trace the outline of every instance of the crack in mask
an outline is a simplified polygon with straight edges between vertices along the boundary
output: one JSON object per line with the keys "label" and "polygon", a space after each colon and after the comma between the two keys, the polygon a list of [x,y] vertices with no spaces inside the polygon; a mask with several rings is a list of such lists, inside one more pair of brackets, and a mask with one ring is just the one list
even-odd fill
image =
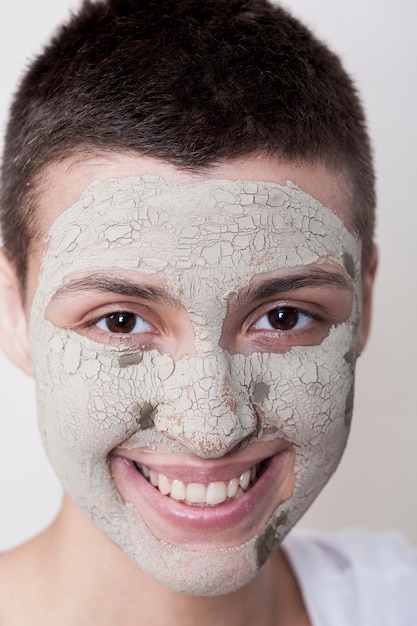
{"label": "crack in mask", "polygon": [[[202,595],[231,592],[249,581],[318,494],[339,463],[348,436],[360,322],[360,245],[336,214],[293,185],[247,181],[211,180],[189,184],[168,182],[155,176],[93,182],[76,204],[61,214],[51,226],[31,314],[30,336],[37,386],[39,424],[47,454],[65,490],[94,524],[159,582],[177,591]],[[261,529],[244,541],[228,547],[209,546],[191,550],[157,538],[133,505],[124,501],[117,490],[110,470],[109,453],[119,446],[131,449],[163,443],[170,451],[206,459],[221,458],[239,445],[281,438],[290,442],[295,451],[293,495],[277,506]],[[281,352],[255,351],[247,355],[223,348],[222,334],[231,296],[248,287],[253,277],[283,269],[290,270],[326,264],[336,268],[348,277],[354,294],[348,319],[331,327],[318,345],[294,345]],[[47,310],[56,293],[76,277],[99,273],[117,278],[128,273],[162,277],[167,295],[184,306],[193,328],[195,353],[176,359],[157,350],[105,343],[47,320]]]}

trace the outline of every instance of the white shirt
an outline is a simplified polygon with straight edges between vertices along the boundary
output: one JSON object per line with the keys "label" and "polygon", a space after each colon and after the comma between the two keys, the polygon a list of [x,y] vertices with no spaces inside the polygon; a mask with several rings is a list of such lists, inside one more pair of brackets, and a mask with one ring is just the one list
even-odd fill
{"label": "white shirt", "polygon": [[417,548],[408,543],[402,535],[393,531],[379,533],[361,529],[351,529],[331,534],[312,531],[295,531],[283,542],[283,547],[298,580],[313,626],[417,626]]}

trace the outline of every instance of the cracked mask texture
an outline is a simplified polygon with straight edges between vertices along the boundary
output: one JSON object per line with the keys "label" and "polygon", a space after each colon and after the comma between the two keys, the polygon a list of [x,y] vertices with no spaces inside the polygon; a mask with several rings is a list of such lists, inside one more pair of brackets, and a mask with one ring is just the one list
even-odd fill
{"label": "cracked mask texture", "polygon": [[[47,454],[64,488],[96,526],[162,584],[184,593],[204,594],[227,593],[248,582],[294,524],[311,503],[339,463],[348,435],[360,321],[360,245],[336,214],[291,184],[213,180],[188,184],[167,182],[153,175],[92,183],[78,202],[55,220],[50,231],[30,320],[31,348],[35,367],[40,428]],[[132,504],[124,503],[115,486],[109,468],[108,455],[116,446],[139,447],[162,441],[171,450],[207,458],[222,457],[239,442],[283,437],[294,445],[296,482],[292,497],[278,506],[263,530],[245,542],[229,548],[210,547],[193,551],[157,539]],[[219,345],[229,295],[248,285],[254,275],[282,268],[292,268],[324,262],[338,265],[353,277],[354,297],[350,319],[332,328],[320,345],[292,347],[283,354],[257,352],[247,356],[225,352]],[[46,310],[55,292],[71,278],[91,271],[116,276],[119,270],[164,275],[169,294],[184,304],[194,329],[196,355],[173,361],[168,355],[99,343],[73,331],[58,328],[46,319]]]}

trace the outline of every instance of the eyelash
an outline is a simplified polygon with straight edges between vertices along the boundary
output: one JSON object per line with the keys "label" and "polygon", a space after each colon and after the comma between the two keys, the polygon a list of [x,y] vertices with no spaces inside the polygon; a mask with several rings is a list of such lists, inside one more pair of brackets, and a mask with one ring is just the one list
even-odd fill
{"label": "eyelash", "polygon": [[[155,329],[142,317],[137,314],[130,311],[116,311],[116,312],[105,315],[92,323],[91,325],[111,334],[131,334],[150,333]],[[112,331],[109,327],[110,322],[117,319],[119,318],[118,322],[121,324],[120,332]],[[134,317],[134,324],[133,328],[130,328],[129,319],[126,322],[126,326],[129,330],[124,331],[123,326],[122,317],[126,317],[128,318]],[[142,322],[142,326],[146,326],[149,327],[134,331],[135,327]],[[102,327],[106,324],[107,328]],[[103,326],[99,325],[103,323]]]}
{"label": "eyelash", "polygon": [[[255,332],[259,331],[277,334],[282,333],[289,335],[292,333],[300,332],[313,321],[321,322],[323,319],[318,316],[294,306],[288,306],[280,305],[266,311],[261,316],[257,316],[256,320],[248,326],[248,330]],[[88,324],[89,328],[97,328],[101,332],[111,335],[138,335],[155,333],[153,326],[143,317],[133,311],[125,310],[118,310],[99,317]],[[109,325],[118,315],[121,319],[124,315],[130,318],[133,316],[134,320],[131,319],[126,321],[126,326],[129,330],[123,331],[123,321],[119,332],[110,328]],[[281,315],[281,319],[278,319],[279,324],[284,325],[288,322],[291,328],[273,328],[273,323],[270,318],[273,314],[278,312],[277,318]],[[269,318],[267,323],[272,327],[269,328],[261,325],[264,318]],[[134,330],[137,325],[142,325],[142,328]],[[304,319],[299,327],[300,321],[300,317]],[[288,314],[290,317],[288,321]]]}
{"label": "eyelash", "polygon": [[[318,317],[309,312],[304,311],[296,307],[290,306],[278,306],[267,311],[252,324],[251,329],[271,332],[276,333],[280,332],[288,334],[288,333],[300,331],[314,320],[320,321]],[[285,328],[272,328],[275,321]],[[268,319],[269,328],[262,324],[264,319]],[[277,320],[272,321],[273,314],[276,314]],[[302,321],[300,327],[300,318],[306,318]],[[290,327],[286,328],[284,327],[287,323]]]}

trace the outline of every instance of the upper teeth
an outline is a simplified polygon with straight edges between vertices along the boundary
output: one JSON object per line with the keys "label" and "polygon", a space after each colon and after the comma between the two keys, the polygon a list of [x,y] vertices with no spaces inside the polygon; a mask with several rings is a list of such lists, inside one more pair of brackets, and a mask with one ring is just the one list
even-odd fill
{"label": "upper teeth", "polygon": [[166,475],[157,472],[143,465],[137,465],[142,473],[163,495],[167,495],[176,500],[195,505],[215,505],[223,503],[228,499],[236,498],[243,494],[256,477],[258,466],[254,466],[241,474],[227,481],[218,481],[207,484],[196,482],[185,483],[178,479],[169,479]]}

